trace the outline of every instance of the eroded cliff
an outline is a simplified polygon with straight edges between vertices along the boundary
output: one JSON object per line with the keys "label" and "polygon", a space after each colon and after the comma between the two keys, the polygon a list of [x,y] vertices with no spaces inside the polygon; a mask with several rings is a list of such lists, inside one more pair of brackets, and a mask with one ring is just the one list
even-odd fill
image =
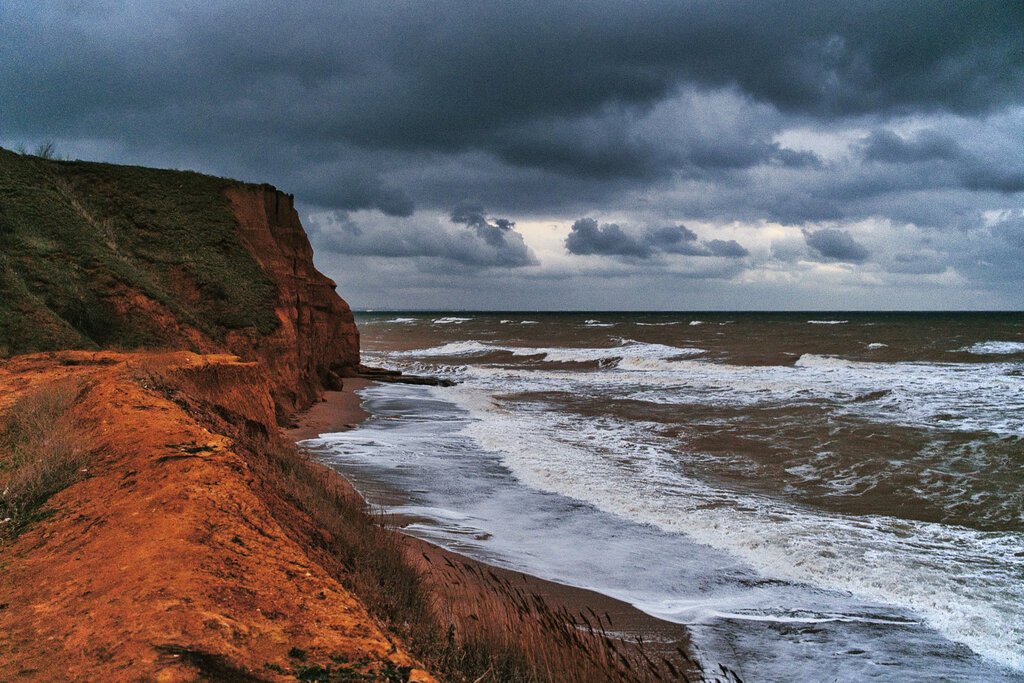
{"label": "eroded cliff", "polygon": [[60,349],[139,348],[185,349],[200,353],[228,352],[262,364],[268,375],[279,421],[305,406],[359,364],[359,336],[349,306],[334,292],[334,283],[314,268],[311,248],[290,197],[268,185],[253,185],[194,173],[84,162],[55,161],[19,155],[0,149],[0,356]]}
{"label": "eroded cliff", "polygon": [[227,344],[231,351],[244,358],[258,359],[273,380],[277,404],[296,410],[310,405],[322,388],[339,388],[340,376],[355,369],[359,363],[359,335],[350,308],[335,291],[335,283],[317,270],[313,264],[313,251],[293,204],[293,198],[269,186],[233,185],[225,189],[238,224],[242,243],[276,285],[275,312],[281,325],[270,334],[256,336],[233,330],[227,337]]}

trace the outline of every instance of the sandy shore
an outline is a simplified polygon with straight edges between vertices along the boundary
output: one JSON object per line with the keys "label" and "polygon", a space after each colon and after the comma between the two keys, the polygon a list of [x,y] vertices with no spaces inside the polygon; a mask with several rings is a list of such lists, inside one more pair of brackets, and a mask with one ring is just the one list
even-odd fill
{"label": "sandy shore", "polygon": [[292,442],[313,438],[324,433],[347,431],[370,416],[361,406],[361,399],[355,392],[368,386],[372,381],[360,378],[345,378],[343,390],[326,392],[322,401],[313,405],[306,411],[297,417],[296,426],[286,431],[286,435]]}
{"label": "sandy shore", "polygon": [[[487,592],[494,596],[486,584],[491,582],[486,576],[494,575],[522,589],[525,593],[539,595],[555,610],[562,608],[572,615],[582,614],[592,622],[595,612],[610,621],[609,636],[630,642],[642,637],[647,652],[679,661],[677,648],[691,649],[688,631],[685,626],[655,618],[626,603],[592,591],[564,585],[519,572],[498,568],[446,550],[418,539],[410,538],[410,555],[427,573],[432,574],[434,589],[441,599],[456,602],[474,602],[474,596],[467,596],[467,592]],[[325,393],[324,399],[298,418],[296,427],[286,431],[286,437],[296,441],[312,438],[325,433],[346,431],[355,427],[370,415],[361,407],[361,399],[354,393],[373,382],[360,378],[346,379],[343,391]],[[452,566],[459,577],[454,580]],[[473,577],[484,577],[483,582]]]}

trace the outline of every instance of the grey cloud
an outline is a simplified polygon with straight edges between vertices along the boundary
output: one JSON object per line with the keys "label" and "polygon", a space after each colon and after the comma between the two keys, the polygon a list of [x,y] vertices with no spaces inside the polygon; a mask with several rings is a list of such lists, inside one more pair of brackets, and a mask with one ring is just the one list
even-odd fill
{"label": "grey cloud", "polygon": [[491,224],[480,215],[460,209],[452,213],[452,222],[469,226],[449,230],[440,225],[433,226],[425,221],[369,221],[357,224],[345,211],[311,215],[310,222],[311,237],[317,247],[340,254],[394,258],[417,258],[438,259],[472,268],[517,268],[539,264],[537,258],[524,242],[521,234],[512,229],[512,222],[502,218]]}
{"label": "grey cloud", "polygon": [[718,239],[707,241],[707,246],[711,254],[715,256],[730,258],[739,258],[749,255],[748,250],[734,240],[723,241]]}
{"label": "grey cloud", "polygon": [[599,226],[596,220],[589,218],[583,218],[574,222],[565,242],[565,246],[569,253],[580,255],[603,255],[626,256],[644,259],[650,257],[652,252],[651,247],[628,235],[616,224],[606,224]]}
{"label": "grey cloud", "polygon": [[376,209],[389,216],[406,217],[413,215],[415,207],[414,202],[403,189],[389,185],[381,179],[370,174],[358,173],[347,177],[332,176],[329,186],[325,187],[315,181],[307,185],[308,189],[304,198],[318,204],[332,206],[347,210]]}
{"label": "grey cloud", "polygon": [[1020,292],[1020,282],[1024,280],[1024,214],[1019,210],[989,226],[978,227],[959,235],[950,254],[950,261],[957,270],[973,280],[988,282],[1007,287],[1011,291]]}
{"label": "grey cloud", "polygon": [[682,225],[667,227],[654,230],[647,234],[647,240],[653,246],[667,252],[698,255],[703,254],[703,247],[697,243],[698,238],[696,233]]}
{"label": "grey cloud", "polygon": [[941,133],[934,131],[923,131],[913,138],[907,139],[889,130],[881,130],[873,133],[863,141],[863,152],[866,160],[898,163],[917,162],[937,159],[948,160],[956,160],[963,158],[964,150],[956,141]]}
{"label": "grey cloud", "polygon": [[783,262],[792,263],[797,261],[805,256],[807,252],[806,241],[801,238],[786,236],[772,241],[770,245],[770,255],[772,259]]}
{"label": "grey cloud", "polygon": [[828,259],[858,263],[866,261],[870,254],[868,250],[854,239],[847,231],[829,228],[811,232],[804,232],[806,243],[822,256]]}
{"label": "grey cloud", "polygon": [[705,257],[710,256],[729,258],[740,258],[750,253],[734,240],[725,241],[716,239],[708,241],[698,240],[697,234],[682,225],[661,228],[647,231],[637,236],[629,234],[616,224],[599,225],[593,218],[581,218],[574,223],[565,241],[566,251],[576,255],[598,255],[648,259],[659,253]]}
{"label": "grey cloud", "polygon": [[1000,168],[981,163],[975,163],[959,171],[959,177],[965,188],[973,190],[992,191],[1009,194],[1024,192],[1024,167],[1012,168]]}
{"label": "grey cloud", "polygon": [[515,224],[510,219],[500,218],[493,219],[493,223],[489,222],[485,215],[483,207],[475,204],[463,204],[456,207],[452,212],[450,218],[453,223],[464,224],[473,229],[480,238],[500,251],[507,248],[509,244],[506,240],[519,238],[519,243],[523,242],[520,236],[512,230]]}
{"label": "grey cloud", "polygon": [[[949,162],[952,166],[951,173],[965,189],[980,191],[993,191],[1010,194],[1024,191],[1024,164],[1007,160],[987,158],[967,150],[949,135],[933,130],[924,130],[911,137],[902,137],[889,130],[880,130],[873,133],[862,141],[863,157],[869,161],[899,164],[919,164],[923,162]],[[943,172],[943,168],[932,165],[921,179],[925,182],[935,183],[935,175]]]}
{"label": "grey cloud", "polygon": [[888,272],[920,275],[925,274],[937,274],[945,271],[948,266],[947,260],[934,253],[900,253],[895,255],[890,263],[885,266]]}

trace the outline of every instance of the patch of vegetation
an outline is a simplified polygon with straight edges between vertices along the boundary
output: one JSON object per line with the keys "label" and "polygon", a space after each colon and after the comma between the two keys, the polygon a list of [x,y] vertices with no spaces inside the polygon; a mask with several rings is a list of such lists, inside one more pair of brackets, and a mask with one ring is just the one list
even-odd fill
{"label": "patch of vegetation", "polygon": [[33,522],[46,517],[44,506],[48,499],[84,476],[83,471],[90,455],[90,442],[75,425],[69,413],[84,389],[76,382],[66,381],[43,386],[23,396],[5,413],[0,428],[0,536],[15,537]]}
{"label": "patch of vegetation", "polygon": [[177,319],[219,342],[229,330],[249,329],[262,335],[275,330],[279,323],[273,310],[275,286],[240,242],[236,221],[223,190],[236,182],[195,173],[76,161],[63,161],[0,150],[0,342],[12,353],[69,348],[135,348],[161,345],[162,340],[149,315],[124,311],[123,299],[137,296],[162,304]]}
{"label": "patch of vegetation", "polygon": [[406,559],[401,537],[380,524],[378,519],[369,513],[359,497],[339,487],[328,470],[305,459],[293,444],[278,439],[256,439],[253,446],[250,463],[271,484],[274,491],[309,517],[316,532],[311,539],[344,567],[343,584],[359,596],[373,613],[406,636],[416,625],[430,619],[429,601],[418,572]]}

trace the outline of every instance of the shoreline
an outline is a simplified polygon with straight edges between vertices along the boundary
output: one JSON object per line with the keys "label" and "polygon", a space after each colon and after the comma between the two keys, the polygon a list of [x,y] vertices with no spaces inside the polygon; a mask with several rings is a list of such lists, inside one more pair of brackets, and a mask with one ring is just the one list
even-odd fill
{"label": "shoreline", "polygon": [[[499,567],[403,533],[409,545],[409,555],[419,568],[432,578],[431,587],[441,603],[452,604],[469,604],[479,600],[484,593],[492,599],[495,595],[490,577],[520,587],[525,593],[540,596],[554,611],[583,616],[585,620],[594,621],[594,615],[601,615],[607,624],[607,635],[622,642],[636,643],[638,638],[642,640],[647,653],[671,659],[682,668],[686,668],[685,658],[680,656],[681,649],[690,657],[694,656],[689,630],[686,626],[654,617],[628,603],[591,590],[554,582],[526,573]],[[376,382],[362,378],[345,378],[342,390],[325,392],[323,400],[297,416],[293,427],[282,431],[288,440],[296,442],[317,437],[321,434],[342,432],[357,428],[370,414],[362,408],[361,399],[355,392]],[[343,474],[331,468],[348,489],[359,496],[355,488]],[[395,529],[402,531],[402,524],[398,521]]]}

